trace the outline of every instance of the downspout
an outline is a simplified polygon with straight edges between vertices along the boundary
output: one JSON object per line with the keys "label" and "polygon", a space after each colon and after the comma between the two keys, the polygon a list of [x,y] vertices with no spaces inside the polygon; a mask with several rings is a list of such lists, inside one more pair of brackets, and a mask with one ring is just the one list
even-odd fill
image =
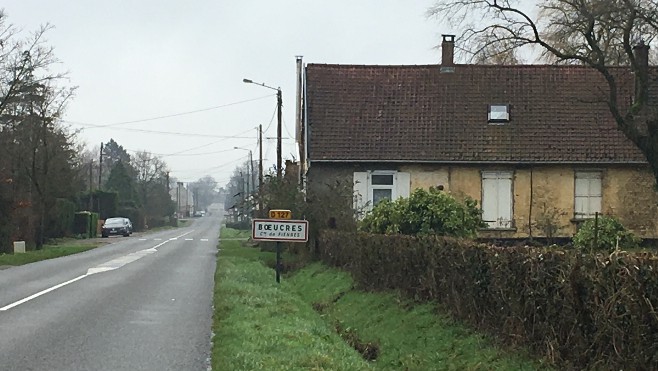
{"label": "downspout", "polygon": [[533,238],[532,220],[533,202],[533,169],[534,168],[530,167],[530,195],[528,223],[529,233],[529,237],[531,241]]}
{"label": "downspout", "polygon": [[307,88],[307,73],[306,69],[303,69],[302,78],[302,88],[303,92],[302,103],[303,110],[302,119],[302,131],[301,135],[303,142],[303,154],[304,162],[302,172],[303,170],[303,189],[306,190],[307,186],[307,173],[311,166],[311,161],[309,157],[309,148],[310,128],[308,123]]}
{"label": "downspout", "polygon": [[303,111],[302,106],[303,97],[302,84],[302,77],[303,69],[302,56],[296,56],[296,75],[297,80],[296,85],[296,108],[295,106],[296,114],[295,124],[296,130],[296,139],[300,158],[299,163],[299,176],[298,181],[300,185],[303,185],[305,163],[306,159],[304,151],[304,130],[302,124]]}

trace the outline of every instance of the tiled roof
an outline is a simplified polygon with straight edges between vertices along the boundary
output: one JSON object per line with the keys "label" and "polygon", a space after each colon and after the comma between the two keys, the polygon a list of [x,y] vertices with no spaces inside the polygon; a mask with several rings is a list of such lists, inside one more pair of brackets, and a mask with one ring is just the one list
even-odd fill
{"label": "tiled roof", "polygon": [[[368,66],[309,64],[306,68],[306,99],[309,130],[309,160],[314,161],[393,161],[416,162],[523,162],[536,163],[559,162],[611,163],[646,162],[639,150],[619,131],[603,99],[608,87],[599,73],[591,68],[580,66],[520,65],[513,66],[456,65],[453,73],[441,73],[438,65],[416,66]],[[620,102],[627,105],[632,98],[633,76],[627,68],[615,68],[614,72],[620,83]],[[504,125],[488,125],[488,104],[510,104],[510,122]]]}

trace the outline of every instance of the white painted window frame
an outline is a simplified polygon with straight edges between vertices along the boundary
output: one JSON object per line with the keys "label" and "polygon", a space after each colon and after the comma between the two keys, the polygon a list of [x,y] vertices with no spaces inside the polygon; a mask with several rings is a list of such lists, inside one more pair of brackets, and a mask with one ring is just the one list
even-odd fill
{"label": "white painted window frame", "polygon": [[[393,170],[371,170],[364,172],[356,172],[353,174],[354,184],[354,208],[358,211],[370,211],[373,207],[373,191],[376,189],[384,189],[391,190],[391,194],[392,200],[402,197],[409,197],[410,191],[410,174],[406,172],[402,172]],[[393,175],[393,185],[372,185],[372,175]]]}
{"label": "white painted window frame", "polygon": [[[396,177],[397,171],[381,170],[374,171],[368,171],[368,203],[370,204],[370,208],[374,207],[374,190],[391,190],[391,200],[397,199],[396,188]],[[388,175],[392,176],[392,185],[376,185],[372,183],[372,179],[373,175]]]}
{"label": "white painted window frame", "polygon": [[602,189],[603,170],[576,170],[574,173],[574,219],[582,220],[587,219],[594,218],[596,213],[601,213],[603,192]]}
{"label": "white painted window frame", "polygon": [[[489,229],[510,229],[514,228],[513,219],[513,187],[514,171],[501,170],[499,171],[481,171],[481,177],[482,193],[481,204],[483,212],[482,216],[483,220],[488,226]],[[488,190],[491,185],[495,186],[494,190],[495,194],[490,194]]]}

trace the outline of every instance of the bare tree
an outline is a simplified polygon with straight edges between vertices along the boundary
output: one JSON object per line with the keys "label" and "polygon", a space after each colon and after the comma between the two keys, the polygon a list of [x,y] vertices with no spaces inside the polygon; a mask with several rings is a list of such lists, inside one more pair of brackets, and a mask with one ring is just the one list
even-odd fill
{"label": "bare tree", "polygon": [[168,192],[167,177],[168,170],[167,165],[162,159],[146,151],[136,152],[132,160],[137,176],[136,182],[142,207],[147,217],[163,217],[172,213],[171,206],[171,200]]}
{"label": "bare tree", "polygon": [[[647,44],[658,37],[658,0],[537,0],[534,8],[528,6],[527,1],[497,0],[439,0],[428,11],[428,16],[444,19],[463,30],[460,42],[464,50],[468,51],[474,60],[483,59],[492,50],[504,53],[523,51],[527,53],[539,53],[539,60],[546,62],[580,64],[591,68],[600,73],[607,86],[602,95],[617,126],[640,150],[647,160],[658,182],[658,108],[655,101],[658,97],[658,91],[651,85],[655,78],[655,69],[648,70]],[[635,96],[630,106],[620,94],[620,87],[628,77],[619,73],[618,65],[629,66],[635,73]],[[644,53],[635,53],[634,47],[643,46]]]}
{"label": "bare tree", "polygon": [[37,72],[39,73],[38,78],[34,82],[48,85],[48,81],[56,81],[66,78],[66,73],[49,72],[49,68],[58,62],[54,54],[53,48],[44,43],[45,34],[53,27],[48,24],[42,26],[26,38],[20,38],[18,29],[13,25],[7,22],[7,15],[0,9],[0,80],[4,83],[0,84],[0,117],[4,114],[6,109],[17,96],[21,94],[21,87],[29,80],[35,78]]}
{"label": "bare tree", "polygon": [[75,89],[58,86],[67,75],[50,70],[57,61],[51,48],[45,44],[44,35],[51,27],[47,24],[25,38],[20,37],[19,30],[7,22],[6,15],[0,10],[0,179],[3,185],[0,212],[9,222],[0,233],[0,248],[10,238],[25,238],[40,247],[46,237],[45,229],[50,217],[49,213],[58,198],[73,198],[71,175],[73,167],[72,139],[61,125],[60,118]]}

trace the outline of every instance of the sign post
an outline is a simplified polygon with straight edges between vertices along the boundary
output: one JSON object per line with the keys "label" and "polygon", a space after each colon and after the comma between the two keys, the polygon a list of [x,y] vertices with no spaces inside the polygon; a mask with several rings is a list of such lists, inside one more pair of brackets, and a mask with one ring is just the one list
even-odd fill
{"label": "sign post", "polygon": [[304,220],[291,220],[291,214],[290,210],[270,210],[269,215],[270,219],[252,219],[252,240],[261,241],[272,241],[276,242],[276,282],[280,284],[281,262],[281,241],[292,242],[306,242],[308,239],[308,221]]}

